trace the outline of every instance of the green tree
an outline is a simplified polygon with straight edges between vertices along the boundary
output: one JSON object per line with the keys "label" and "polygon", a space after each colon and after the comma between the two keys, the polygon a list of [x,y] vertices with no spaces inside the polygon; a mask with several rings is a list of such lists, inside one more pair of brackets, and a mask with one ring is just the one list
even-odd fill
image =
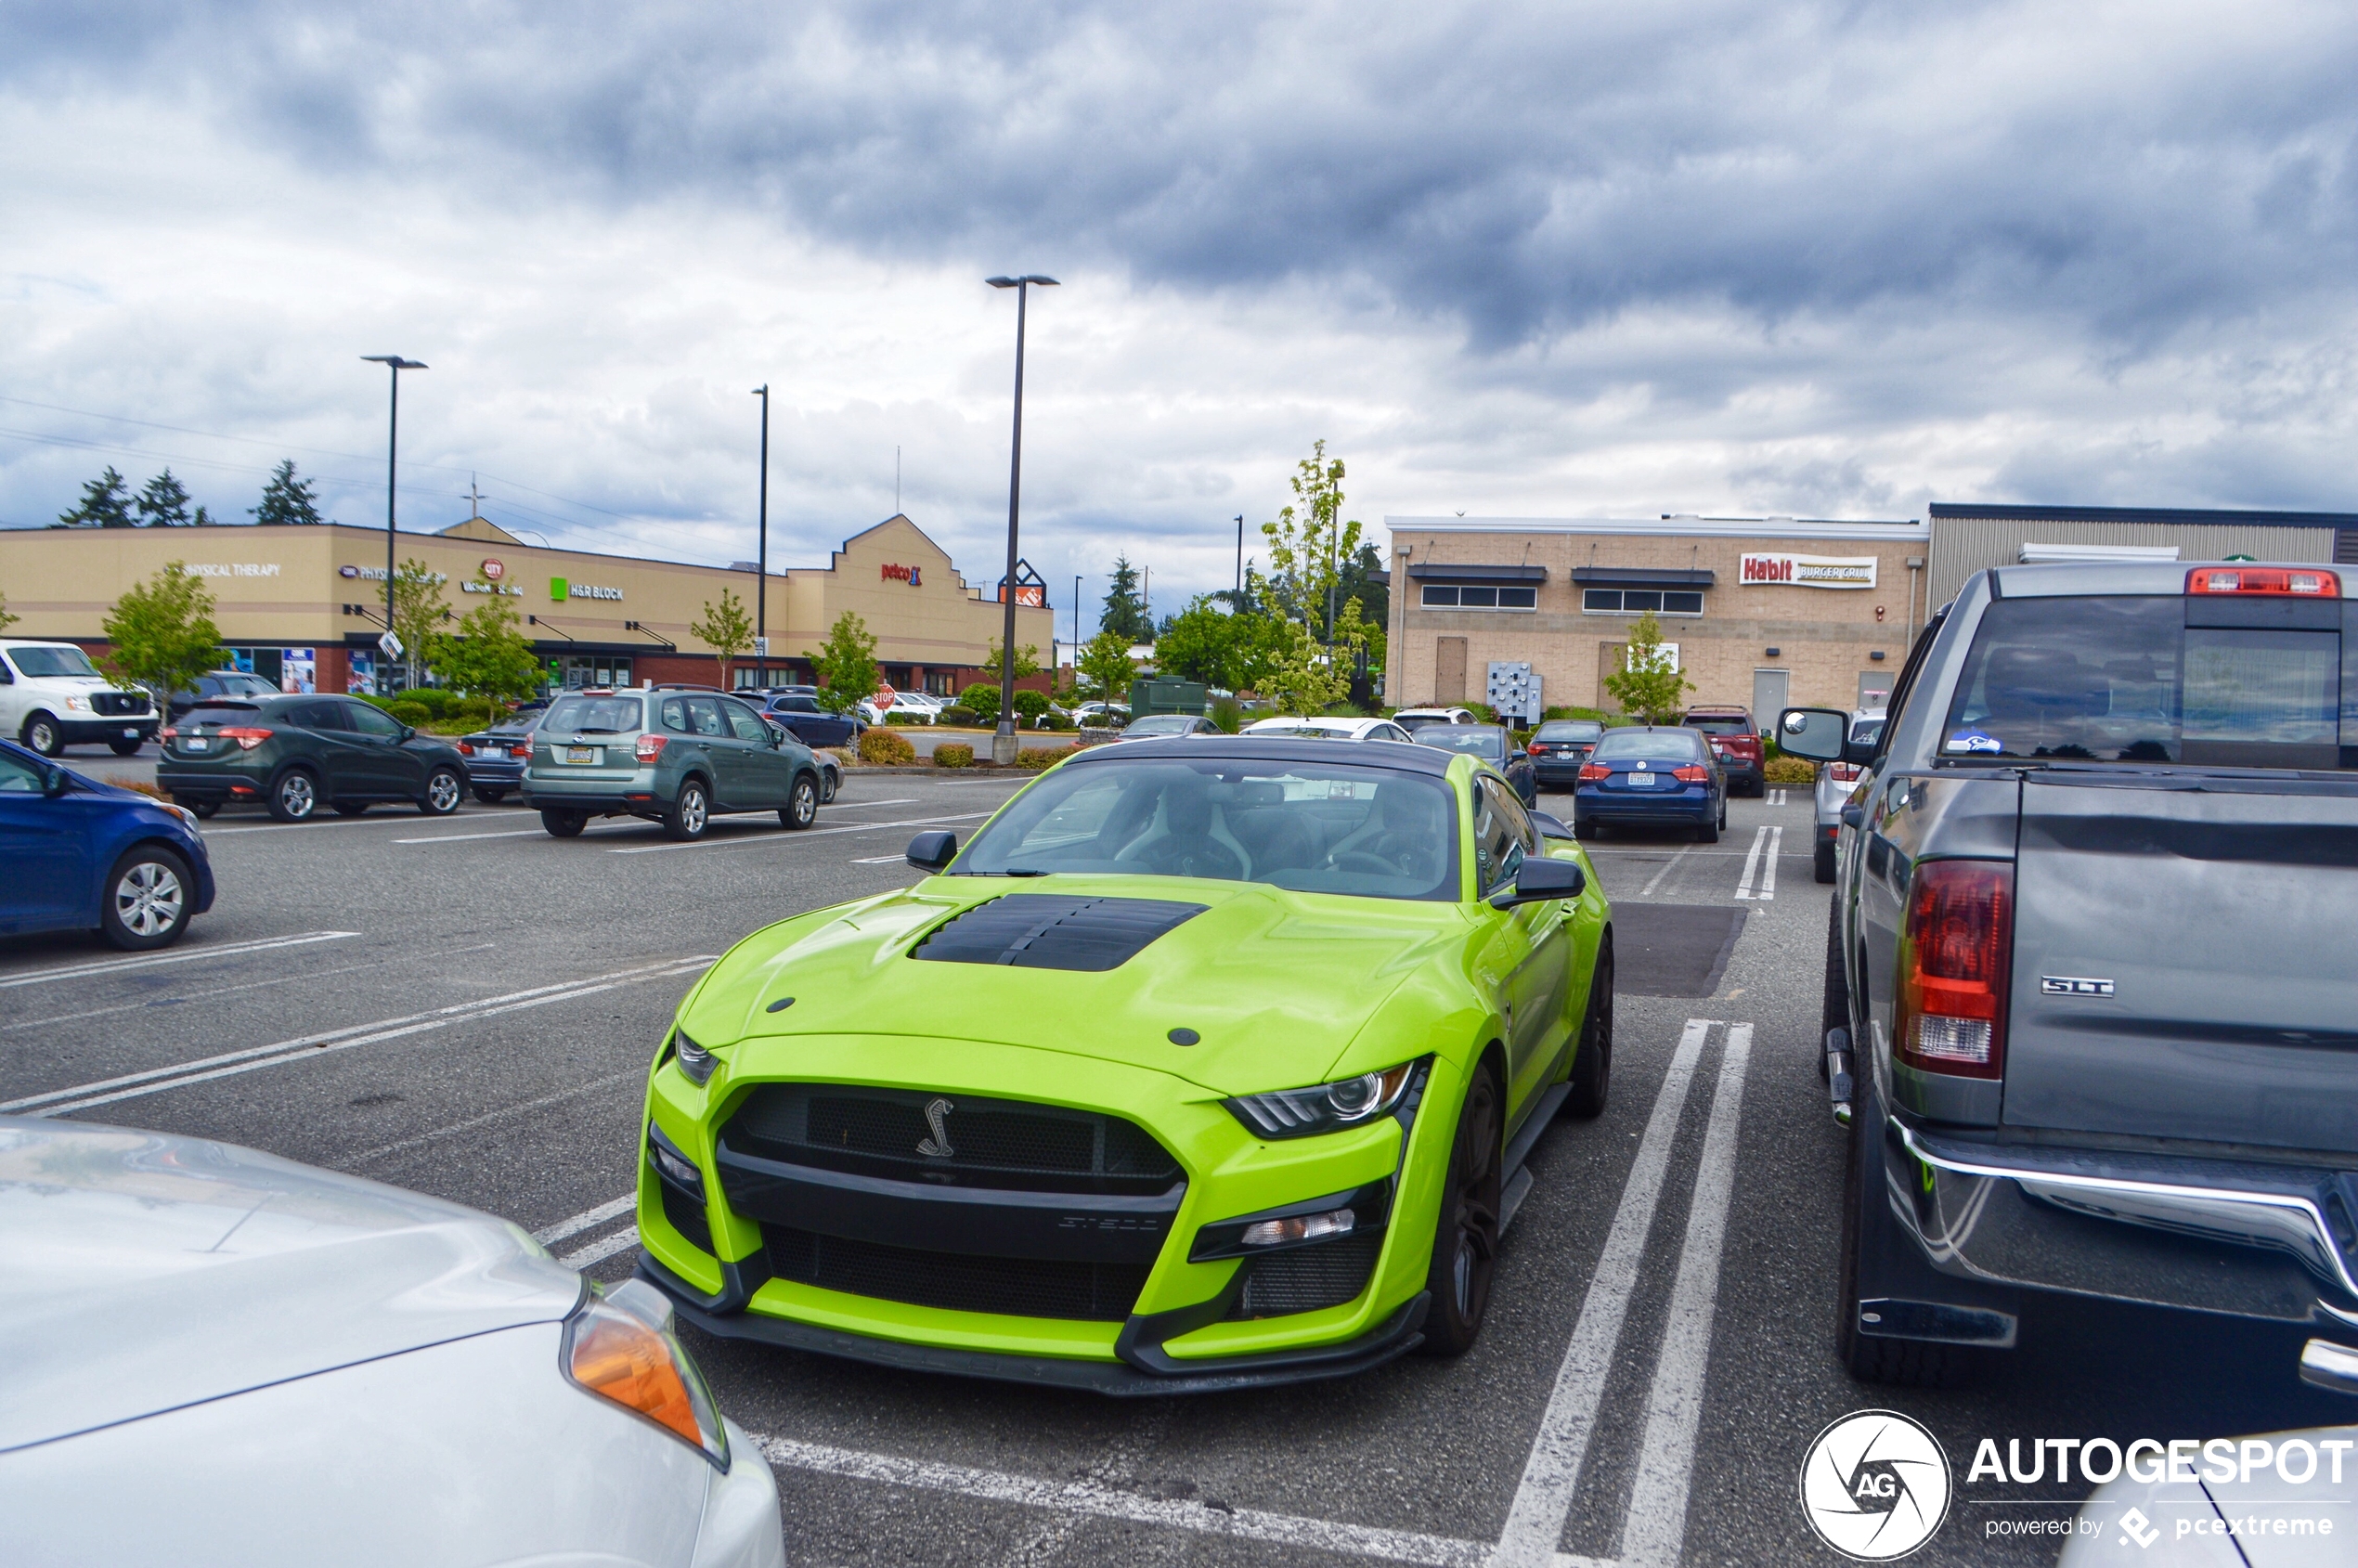
{"label": "green tree", "polygon": [[203,578],[186,572],[182,562],[166,563],[148,582],[133,586],[119,598],[102,625],[112,649],[106,662],[119,678],[148,688],[162,707],[171,692],[194,688],[197,679],[220,664],[221,635],[213,618],[214,598]]}
{"label": "green tree", "polygon": [[1123,554],[1119,556],[1112,571],[1112,583],[1101,607],[1100,632],[1111,630],[1124,637],[1126,645],[1152,641],[1155,630],[1139,591],[1139,574]]}
{"label": "green tree", "polygon": [[1125,694],[1136,672],[1129,654],[1132,640],[1117,628],[1104,628],[1082,649],[1076,663],[1082,687],[1098,701],[1119,701]]}
{"label": "green tree", "polygon": [[960,703],[975,714],[978,723],[988,726],[995,726],[1000,708],[1000,690],[997,685],[976,682],[968,686],[959,696]]}
{"label": "green tree", "polygon": [[753,647],[754,624],[744,603],[725,586],[719,603],[706,601],[701,618],[690,624],[689,632],[712,649],[720,668],[720,684],[725,690],[731,686],[734,661]]}
{"label": "green tree", "polygon": [[460,620],[457,634],[437,636],[435,664],[454,685],[486,701],[486,723],[492,721],[498,702],[526,696],[536,689],[540,672],[537,654],[521,631],[521,615],[511,599],[486,579],[478,578],[484,589],[482,600]]}
{"label": "green tree", "polygon": [[1381,553],[1374,544],[1362,542],[1339,571],[1338,601],[1344,603],[1354,598],[1361,603],[1364,620],[1380,628],[1389,625],[1389,588],[1376,577],[1387,570]]}
{"label": "green tree", "polygon": [[1257,644],[1262,634],[1261,616],[1227,613],[1216,607],[1216,595],[1198,595],[1183,612],[1165,620],[1154,645],[1160,672],[1234,692],[1249,686],[1260,664]]}
{"label": "green tree", "polygon": [[1631,627],[1623,669],[1606,674],[1603,683],[1609,693],[1621,705],[1624,712],[1650,723],[1675,723],[1682,714],[1685,693],[1695,689],[1677,667],[1663,641],[1660,626],[1652,612],[1647,612]]}
{"label": "green tree", "polygon": [[4,630],[9,626],[16,623],[19,617],[6,611],[5,594],[0,594],[0,630]]}
{"label": "green tree", "polygon": [[1258,695],[1272,701],[1278,714],[1315,715],[1347,695],[1348,680],[1337,678],[1324,650],[1305,623],[1289,618],[1265,621],[1268,634],[1261,648],[1262,664],[1253,687]]}
{"label": "green tree", "polygon": [[277,466],[264,488],[258,507],[249,510],[258,525],[293,524],[318,525],[325,521],[317,506],[313,481],[297,478],[294,462],[289,458]]}
{"label": "green tree", "polygon": [[[1041,668],[1037,657],[1037,644],[1026,644],[1017,652],[1015,666],[1015,678],[1020,680],[1039,673]],[[994,683],[1001,679],[1001,647],[998,638],[989,640],[989,653],[980,668]]]}
{"label": "green tree", "polygon": [[393,580],[393,629],[404,645],[402,659],[408,673],[407,684],[418,686],[421,670],[435,664],[446,625],[453,618],[442,587],[447,578],[421,559],[402,560]]}
{"label": "green tree", "polygon": [[185,526],[192,522],[188,510],[189,494],[167,467],[149,482],[135,502],[140,525]]}
{"label": "green tree", "polygon": [[74,510],[60,514],[59,524],[66,526],[129,527],[135,525],[127,483],[120,473],[110,464],[99,478],[85,483],[81,501]]}
{"label": "green tree", "polygon": [[1289,482],[1297,500],[1262,527],[1270,548],[1269,598],[1279,613],[1312,628],[1314,635],[1331,642],[1333,623],[1340,616],[1341,565],[1359,552],[1362,526],[1358,521],[1342,521],[1344,463],[1327,457],[1323,439],[1315,443],[1312,456],[1301,461]]}
{"label": "green tree", "polygon": [[863,618],[847,611],[837,617],[821,651],[805,650],[801,656],[810,664],[822,686],[816,699],[823,707],[839,714],[849,712],[878,689],[881,678],[875,655],[877,641],[866,629]]}

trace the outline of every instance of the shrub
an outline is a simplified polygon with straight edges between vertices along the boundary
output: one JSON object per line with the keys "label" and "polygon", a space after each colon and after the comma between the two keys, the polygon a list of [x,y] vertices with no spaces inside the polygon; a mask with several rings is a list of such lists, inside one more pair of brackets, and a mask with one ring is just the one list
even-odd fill
{"label": "shrub", "polygon": [[953,727],[972,727],[978,723],[978,716],[974,710],[961,704],[953,704],[944,707],[939,716],[939,723]]}
{"label": "shrub", "polygon": [[1796,757],[1781,756],[1768,760],[1764,767],[1764,779],[1767,784],[1783,785],[1815,784],[1817,769],[1815,762]]}
{"label": "shrub", "polygon": [[1244,719],[1242,706],[1234,696],[1214,699],[1207,717],[1213,725],[1224,733],[1236,734],[1241,730]]}
{"label": "shrub", "polygon": [[1053,732],[1070,732],[1077,728],[1069,717],[1051,712],[1039,715],[1030,724],[1035,730]]}
{"label": "shrub", "polygon": [[874,765],[907,765],[915,762],[915,748],[908,739],[882,727],[871,727],[861,734],[858,745],[859,758],[863,763]]}
{"label": "shrub", "polygon": [[386,705],[385,712],[397,721],[414,728],[422,728],[436,716],[425,704],[412,700],[396,700]]}
{"label": "shrub", "polygon": [[988,725],[996,723],[1000,707],[1000,693],[997,686],[975,683],[959,694],[959,704],[972,712],[979,723]]}
{"label": "shrub", "polygon": [[887,725],[913,725],[924,722],[915,714],[897,706],[885,712],[884,720]]}
{"label": "shrub", "polygon": [[1055,747],[1021,748],[1018,752],[1016,765],[1018,769],[1029,771],[1043,771],[1070,755],[1078,747],[1067,745]]}
{"label": "shrub", "polygon": [[971,767],[974,761],[974,748],[970,744],[944,743],[934,747],[933,756],[934,765],[939,768],[961,769]]}
{"label": "shrub", "polygon": [[1045,694],[1035,691],[1025,690],[1015,693],[1015,705],[1020,721],[1024,726],[1037,728],[1041,718],[1045,714],[1050,705]]}

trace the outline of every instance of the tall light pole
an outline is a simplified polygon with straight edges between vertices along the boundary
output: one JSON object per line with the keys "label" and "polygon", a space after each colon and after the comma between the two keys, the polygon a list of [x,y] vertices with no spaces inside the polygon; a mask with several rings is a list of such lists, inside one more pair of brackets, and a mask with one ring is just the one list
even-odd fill
{"label": "tall light pole", "polygon": [[[421,369],[429,367],[398,355],[362,356],[365,362],[386,364],[391,374],[391,396],[389,411],[386,589],[385,593],[385,622],[388,634],[393,633],[395,603],[395,591],[396,572],[395,515],[398,389],[400,372],[405,369]],[[380,696],[390,682],[380,679]]]}
{"label": "tall light pole", "polygon": [[1237,562],[1235,591],[1231,609],[1240,614],[1243,610],[1242,585],[1244,519],[1242,514],[1238,514],[1236,519],[1237,529]]}
{"label": "tall light pole", "polygon": [[766,688],[768,684],[768,644],[766,631],[766,509],[768,463],[769,389],[766,383],[752,392],[761,398],[760,461],[757,599],[757,645],[761,651],[758,662],[761,683]]}
{"label": "tall light pole", "polygon": [[1057,286],[1057,280],[1039,274],[1013,278],[1001,276],[985,279],[992,288],[1015,288],[1018,295],[1018,316],[1015,377],[1010,488],[1005,573],[1003,583],[1004,613],[1001,655],[1003,667],[1000,714],[991,749],[995,764],[1013,766],[1018,754],[1015,725],[1013,646],[1017,624],[1020,456],[1026,314],[1029,286]]}

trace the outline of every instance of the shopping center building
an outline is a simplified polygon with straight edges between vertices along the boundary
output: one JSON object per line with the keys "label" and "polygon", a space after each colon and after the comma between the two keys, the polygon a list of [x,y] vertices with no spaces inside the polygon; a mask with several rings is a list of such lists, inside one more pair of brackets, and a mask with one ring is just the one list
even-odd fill
{"label": "shopping center building", "polygon": [[[97,656],[108,647],[102,625],[120,594],[175,560],[206,578],[229,660],[293,690],[372,691],[399,678],[380,654],[387,539],[382,529],[314,525],[0,530],[0,592],[18,621],[6,635],[74,641]],[[760,577],[747,570],[529,546],[478,516],[436,534],[398,533],[395,552],[438,574],[455,623],[485,591],[510,595],[553,687],[672,681],[719,682],[719,665],[689,628],[727,589],[753,614]],[[998,586],[970,588],[944,551],[906,517],[899,514],[846,539],[824,568],[773,570],[766,581],[771,659],[740,658],[732,677],[737,685],[810,680],[806,651],[817,648],[845,611],[863,619],[888,685],[946,693],[977,680],[1003,625]],[[1053,614],[1036,579],[1018,572],[1017,643],[1036,645],[1043,667],[1053,667]]]}

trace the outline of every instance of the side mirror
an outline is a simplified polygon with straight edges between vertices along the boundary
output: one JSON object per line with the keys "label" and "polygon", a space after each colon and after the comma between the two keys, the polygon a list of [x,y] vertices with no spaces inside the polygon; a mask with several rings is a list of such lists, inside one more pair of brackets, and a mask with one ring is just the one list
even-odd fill
{"label": "side mirror", "polygon": [[1817,708],[1790,708],[1783,710],[1777,726],[1777,741],[1784,752],[1816,761],[1832,761],[1843,759],[1849,723],[1848,715],[1838,710]]}
{"label": "side mirror", "polygon": [[917,835],[911,841],[905,853],[906,862],[912,867],[929,873],[939,873],[949,865],[956,853],[957,842],[955,833],[935,830]]}
{"label": "side mirror", "polygon": [[45,797],[55,799],[66,793],[70,781],[70,775],[61,768],[45,768],[43,773],[43,791]]}
{"label": "side mirror", "polygon": [[1576,898],[1586,889],[1586,873],[1574,862],[1530,856],[1520,864],[1514,883],[1492,894],[1487,901],[1495,908],[1507,909],[1528,903]]}

